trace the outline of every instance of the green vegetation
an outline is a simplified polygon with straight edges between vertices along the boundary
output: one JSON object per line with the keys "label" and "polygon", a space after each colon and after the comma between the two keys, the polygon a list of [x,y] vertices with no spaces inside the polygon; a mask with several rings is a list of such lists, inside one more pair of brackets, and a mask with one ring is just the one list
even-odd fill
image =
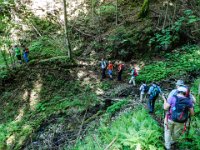
{"label": "green vegetation", "polygon": [[121,114],[121,116],[116,119],[109,125],[107,125],[106,116],[104,116],[101,120],[99,128],[94,132],[90,132],[85,138],[83,141],[79,141],[77,145],[74,149],[78,150],[79,149],[95,149],[100,150],[105,149],[110,143],[114,143],[110,145],[109,149],[125,149],[129,150],[137,148],[146,149],[158,149],[162,150],[163,148],[161,137],[161,129],[156,122],[156,121],[151,118],[144,109],[139,108]]}
{"label": "green vegetation", "polygon": [[187,73],[195,70],[199,70],[200,66],[200,60],[199,62],[200,52],[200,48],[197,46],[185,46],[178,50],[174,50],[172,53],[169,53],[165,55],[165,60],[167,61],[155,61],[153,64],[147,65],[141,70],[140,74],[137,78],[137,81],[145,81],[149,82],[154,81],[158,81],[164,79],[168,77],[177,76],[182,76]]}
{"label": "green vegetation", "polygon": [[143,18],[146,17],[149,11],[149,2],[150,4],[149,0],[144,0],[143,4],[141,8],[141,10],[139,14],[139,18]]}
{"label": "green vegetation", "polygon": [[200,21],[200,17],[199,19],[196,15],[194,15],[192,10],[185,10],[184,12],[184,16],[180,17],[177,21],[175,21],[173,25],[169,27],[162,29],[161,32],[158,32],[154,34],[156,35],[149,40],[149,45],[151,48],[167,50],[172,49],[171,47],[175,45],[178,45],[176,44],[181,42],[179,41],[184,39],[181,38],[181,32],[184,30],[190,30],[189,28],[193,26],[196,22]]}
{"label": "green vegetation", "polygon": [[[74,108],[78,114],[79,113],[89,108],[100,102],[99,101],[96,95],[92,90],[91,85],[84,85],[80,82],[72,79],[69,74],[68,70],[61,67],[59,69],[59,64],[62,66],[67,62],[67,60],[59,63],[58,58],[57,60],[52,60],[41,62],[40,61],[39,66],[46,66],[50,67],[53,71],[49,71],[45,72],[41,69],[33,70],[28,74],[26,76],[26,72],[30,71],[31,68],[24,68],[22,71],[19,67],[15,72],[16,78],[16,82],[13,82],[13,87],[7,87],[1,95],[0,99],[3,109],[1,109],[0,128],[0,149],[20,149],[23,145],[26,140],[37,130],[44,121],[49,119],[53,115],[61,113],[68,115],[72,113],[70,109]],[[29,67],[32,65],[37,68],[38,64],[31,63]],[[68,79],[71,79],[71,81],[66,81],[66,75]],[[25,82],[28,78],[29,82]],[[54,71],[54,70],[58,70],[58,72]],[[10,102],[9,99],[13,99]],[[20,88],[16,88],[19,86]]]}
{"label": "green vegetation", "polygon": [[[118,82],[105,80],[100,82],[99,78],[100,74],[98,62],[103,56],[107,60],[122,61],[126,64],[139,64],[140,59],[144,64],[136,79],[138,84],[144,81],[148,83],[168,79],[176,79],[195,74],[195,81],[191,89],[197,99],[195,106],[196,116],[192,118],[190,135],[184,135],[178,145],[179,149],[200,149],[199,137],[200,119],[200,99],[197,93],[199,83],[200,59],[200,48],[198,44],[200,34],[199,17],[200,0],[189,1],[165,1],[136,0],[132,1],[120,0],[101,1],[93,0],[85,0],[82,4],[77,1],[67,4],[67,21],[68,41],[71,45],[74,60],[70,60],[67,56],[67,45],[64,30],[63,10],[61,1],[42,2],[37,5],[36,1],[17,2],[12,0],[0,0],[0,100],[1,104],[0,115],[0,149],[12,149],[17,150],[22,148],[37,138],[38,130],[46,128],[45,123],[55,124],[47,121],[55,118],[61,120],[58,124],[63,123],[73,137],[66,149],[115,149],[132,150],[130,149],[159,150],[164,149],[163,142],[163,131],[161,125],[163,118],[163,102],[156,102],[155,114],[151,116],[139,103],[137,87],[132,89],[126,82],[130,76],[127,68],[123,75],[124,81]],[[16,44],[29,46],[30,52],[30,62],[26,64],[14,64],[15,56],[11,51],[11,47]],[[136,97],[120,97],[119,91],[132,94]],[[114,97],[122,100],[107,104],[104,96],[110,100]],[[65,138],[61,147],[66,144]],[[114,69],[114,78],[116,73]],[[70,123],[74,121],[76,124]]]}

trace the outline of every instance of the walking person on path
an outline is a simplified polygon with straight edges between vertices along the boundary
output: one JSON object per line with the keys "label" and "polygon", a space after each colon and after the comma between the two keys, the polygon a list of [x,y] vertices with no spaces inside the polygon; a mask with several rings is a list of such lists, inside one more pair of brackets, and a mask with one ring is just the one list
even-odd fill
{"label": "walking person on path", "polygon": [[118,81],[122,81],[122,73],[124,68],[124,64],[121,62],[119,62],[118,67]]}
{"label": "walking person on path", "polygon": [[186,123],[190,114],[192,116],[194,115],[194,111],[193,104],[190,98],[187,97],[187,92],[188,92],[186,87],[184,87],[182,86],[177,89],[177,95],[175,95],[166,100],[164,96],[162,96],[164,101],[164,109],[168,111],[165,116],[164,122],[165,134],[164,133],[165,139],[165,148],[168,150],[172,149],[171,148],[175,143],[180,136],[182,132],[184,132],[186,129]]}
{"label": "walking person on path", "polygon": [[103,59],[105,58],[102,58],[100,63],[101,67],[102,77],[101,75],[101,80],[105,79],[106,77],[106,70],[107,64],[106,60]]}
{"label": "walking person on path", "polygon": [[[178,94],[178,90],[176,90],[180,87],[186,87],[186,85],[185,85],[183,80],[177,80],[176,85],[176,89],[173,89],[169,94],[167,99],[171,98],[173,96]],[[190,93],[187,93],[189,98],[192,100],[193,104],[197,103],[196,102],[196,98],[189,92],[191,91],[187,91]]]}
{"label": "walking person on path", "polygon": [[114,66],[110,60],[107,68],[108,69],[108,73],[110,80],[113,80],[113,75],[112,77],[113,73],[113,68]]}
{"label": "walking person on path", "polygon": [[140,101],[143,102],[144,102],[145,98],[146,100],[146,95],[148,91],[148,87],[146,83],[145,82],[143,83],[142,84],[139,89],[140,91]]}
{"label": "walking person on path", "polygon": [[154,111],[155,106],[155,102],[161,92],[162,92],[160,88],[157,83],[153,82],[149,89],[148,94],[149,94],[149,98],[148,103],[149,113],[153,113]]}
{"label": "walking person on path", "polygon": [[22,64],[21,55],[21,50],[20,49],[16,44],[13,49],[14,52],[17,59],[20,64]]}
{"label": "walking person on path", "polygon": [[130,78],[129,84],[133,84],[133,86],[137,86],[136,85],[135,79],[137,75],[138,76],[137,70],[136,70],[134,66],[131,70],[130,76],[131,74],[131,80]]}
{"label": "walking person on path", "polygon": [[23,57],[25,62],[28,63],[29,61],[28,57],[29,51],[29,49],[24,45],[22,45],[23,51]]}

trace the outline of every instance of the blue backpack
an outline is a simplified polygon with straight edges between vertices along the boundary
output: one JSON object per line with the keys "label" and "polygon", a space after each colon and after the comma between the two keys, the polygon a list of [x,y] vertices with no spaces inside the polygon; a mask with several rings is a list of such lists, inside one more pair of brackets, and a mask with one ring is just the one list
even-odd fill
{"label": "blue backpack", "polygon": [[182,123],[186,122],[189,116],[189,108],[187,106],[188,102],[190,99],[186,97],[182,98],[184,97],[180,97],[174,96],[176,98],[176,102],[174,107],[170,109],[172,110],[171,117],[173,121],[177,122]]}
{"label": "blue backpack", "polygon": [[153,86],[153,90],[152,90],[150,95],[154,97],[157,97],[158,96],[160,92],[157,86]]}
{"label": "blue backpack", "polygon": [[144,85],[144,92],[147,93],[149,89],[150,88],[146,85]]}

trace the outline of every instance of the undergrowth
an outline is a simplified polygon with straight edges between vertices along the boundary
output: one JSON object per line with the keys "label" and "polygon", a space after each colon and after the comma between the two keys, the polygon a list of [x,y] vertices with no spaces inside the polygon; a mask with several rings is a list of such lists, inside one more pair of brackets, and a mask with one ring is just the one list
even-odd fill
{"label": "undergrowth", "polygon": [[192,71],[197,70],[200,68],[200,59],[199,61],[200,53],[200,47],[194,46],[191,47],[187,46],[180,49],[175,50],[171,53],[165,55],[165,60],[159,61],[155,61],[155,62],[145,66],[146,67],[142,68],[139,75],[136,79],[138,82],[145,81],[148,83],[149,83],[152,81],[159,81],[166,78],[174,76],[174,77],[178,75],[179,77],[182,76],[188,72]]}
{"label": "undergrowth", "polygon": [[96,132],[91,132],[83,139],[85,140],[80,140],[77,145],[72,149],[76,150],[83,149],[85,150],[92,149],[100,150],[108,148],[109,149],[122,149],[129,150],[138,148],[143,149],[150,149],[154,150],[158,149],[162,150],[163,149],[162,140],[161,129],[158,125],[155,120],[152,119],[144,109],[139,108],[123,113],[123,114],[108,125],[107,124],[107,119],[108,119],[106,115],[101,119],[99,128],[94,131]]}

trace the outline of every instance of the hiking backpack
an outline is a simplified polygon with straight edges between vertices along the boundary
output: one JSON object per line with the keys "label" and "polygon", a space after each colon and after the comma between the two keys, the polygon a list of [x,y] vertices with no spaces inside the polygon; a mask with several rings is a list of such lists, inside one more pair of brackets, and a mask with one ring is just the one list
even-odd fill
{"label": "hiking backpack", "polygon": [[152,90],[150,95],[154,97],[157,97],[160,92],[157,86],[153,86],[153,90]]}
{"label": "hiking backpack", "polygon": [[176,122],[182,123],[186,122],[189,116],[189,110],[187,106],[189,99],[190,98],[184,97],[185,98],[180,97],[180,98],[176,96],[174,96],[176,99],[175,106],[172,108],[170,109],[172,110],[171,115],[171,119]]}
{"label": "hiking backpack", "polygon": [[150,88],[146,85],[144,85],[144,92],[147,93],[149,89]]}
{"label": "hiking backpack", "polygon": [[139,75],[138,74],[135,68],[134,71],[134,75],[135,77]]}

